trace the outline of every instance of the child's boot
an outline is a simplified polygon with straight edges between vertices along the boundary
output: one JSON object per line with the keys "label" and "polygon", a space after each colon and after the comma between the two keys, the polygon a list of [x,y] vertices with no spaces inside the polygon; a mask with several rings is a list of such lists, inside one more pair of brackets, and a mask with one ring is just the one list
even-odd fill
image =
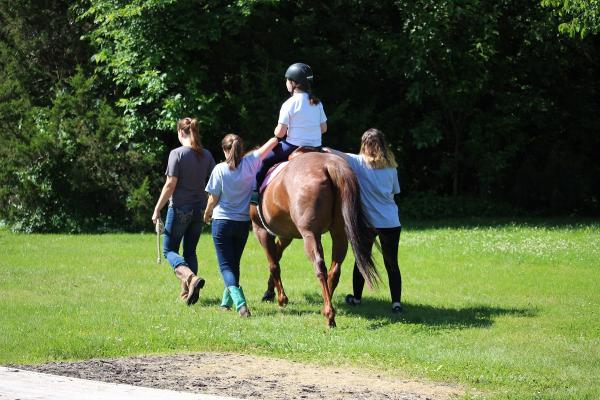
{"label": "child's boot", "polygon": [[180,279],[181,283],[181,287],[180,298],[184,301],[186,301],[188,296],[189,289],[187,280],[184,280]]}

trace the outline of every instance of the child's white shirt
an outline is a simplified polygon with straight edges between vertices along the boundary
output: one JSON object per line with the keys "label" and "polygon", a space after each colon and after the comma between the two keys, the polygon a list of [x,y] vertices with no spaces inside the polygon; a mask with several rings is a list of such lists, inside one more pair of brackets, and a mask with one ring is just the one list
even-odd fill
{"label": "child's white shirt", "polygon": [[286,141],[292,145],[318,147],[322,145],[322,134],[320,125],[327,120],[324,111],[322,103],[315,105],[311,105],[309,99],[308,94],[303,92],[296,93],[283,103],[279,116],[278,123],[287,125],[288,128]]}

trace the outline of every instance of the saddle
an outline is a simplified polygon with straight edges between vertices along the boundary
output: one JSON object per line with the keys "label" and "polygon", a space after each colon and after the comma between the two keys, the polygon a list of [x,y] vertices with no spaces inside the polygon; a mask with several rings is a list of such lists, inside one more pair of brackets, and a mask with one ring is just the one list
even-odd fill
{"label": "saddle", "polygon": [[[261,186],[258,190],[259,194],[262,194],[270,182],[286,167],[288,162],[301,155],[306,153],[315,152],[323,152],[321,147],[317,147],[301,146],[294,150],[288,157],[288,161],[284,161],[276,164],[270,168]],[[259,196],[259,200],[263,196]]]}
{"label": "saddle", "polygon": [[277,236],[270,228],[264,219],[262,209],[262,194],[270,182],[287,166],[288,162],[303,154],[313,152],[323,152],[322,148],[320,147],[300,146],[288,156],[288,161],[281,162],[270,168],[260,188],[258,188],[257,198],[253,198],[250,202],[257,205],[257,213],[260,220],[264,227],[270,235]]}

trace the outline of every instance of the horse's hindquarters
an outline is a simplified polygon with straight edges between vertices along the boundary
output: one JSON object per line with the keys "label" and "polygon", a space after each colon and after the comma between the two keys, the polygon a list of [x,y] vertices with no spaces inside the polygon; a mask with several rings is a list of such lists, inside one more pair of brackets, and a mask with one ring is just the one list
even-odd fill
{"label": "horse's hindquarters", "polygon": [[[338,282],[341,264],[346,255],[348,244],[346,236],[346,214],[359,213],[360,205],[356,183],[356,179],[346,162],[341,158],[330,154],[316,153],[308,153],[291,160],[286,168],[268,185],[262,197],[263,222],[277,235],[286,238],[303,238],[305,252],[313,265],[315,274],[321,285],[324,302],[322,311],[330,328],[335,326],[335,310],[332,304],[332,295]],[[270,261],[272,281],[281,298],[283,291],[279,269],[280,254],[272,236],[266,235],[261,242]],[[321,235],[327,231],[331,231],[333,245],[332,264],[328,274],[324,258]],[[264,227],[255,224],[255,230],[265,235]]]}

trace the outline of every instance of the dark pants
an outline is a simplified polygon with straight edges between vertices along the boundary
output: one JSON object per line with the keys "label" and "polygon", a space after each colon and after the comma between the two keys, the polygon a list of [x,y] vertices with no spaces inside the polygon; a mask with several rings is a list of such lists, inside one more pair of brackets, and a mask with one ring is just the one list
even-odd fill
{"label": "dark pants", "polygon": [[221,274],[226,287],[234,286],[239,287],[240,271],[240,262],[248,237],[250,225],[250,221],[237,221],[221,219],[212,220],[212,235]]}
{"label": "dark pants", "polygon": [[260,190],[260,186],[261,186],[266,176],[269,169],[274,165],[280,162],[286,161],[291,153],[299,147],[294,145],[293,145],[283,140],[277,144],[273,150],[266,156],[262,162],[262,165],[256,176],[256,184],[257,182],[256,191]]}
{"label": "dark pants", "polygon": [[[398,249],[401,230],[401,227],[393,228],[378,228],[374,230],[375,234],[369,236],[369,247],[371,250],[376,236],[379,236],[385,267],[387,271],[391,298],[392,302],[400,302],[401,296],[401,291],[402,283],[400,270],[398,264]],[[361,299],[365,281],[358,268],[355,262],[353,273],[353,292],[355,299]]]}

